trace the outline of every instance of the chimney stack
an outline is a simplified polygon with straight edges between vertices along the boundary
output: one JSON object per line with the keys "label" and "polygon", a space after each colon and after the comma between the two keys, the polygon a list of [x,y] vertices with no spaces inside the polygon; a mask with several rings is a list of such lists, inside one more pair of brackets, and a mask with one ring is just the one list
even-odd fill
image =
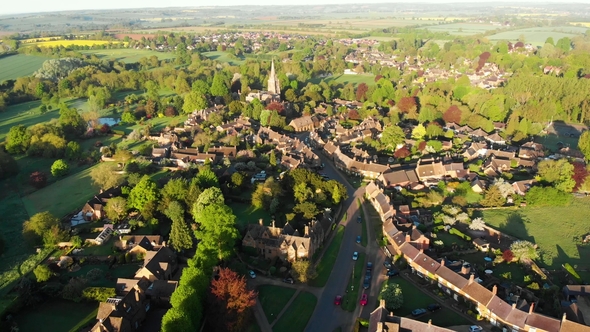
{"label": "chimney stack", "polygon": [[443,259],[442,259],[440,263],[441,266],[445,266],[445,261],[447,260]]}
{"label": "chimney stack", "polygon": [[534,308],[535,304],[533,301],[530,305],[529,314],[532,314],[534,312]]}
{"label": "chimney stack", "polygon": [[263,226],[263,220],[261,217],[259,220],[259,225],[262,226]]}
{"label": "chimney stack", "polygon": [[497,293],[497,287],[495,284],[492,289],[492,292],[495,296]]}
{"label": "chimney stack", "polygon": [[409,233],[406,233],[405,242],[411,242],[411,237]]}
{"label": "chimney stack", "polygon": [[563,324],[566,320],[566,313],[563,313],[562,318],[562,322]]}
{"label": "chimney stack", "polygon": [[518,304],[514,303],[512,305],[513,310],[514,309],[516,309],[516,305]]}
{"label": "chimney stack", "polygon": [[430,328],[432,324],[432,320],[430,318],[428,321],[428,327]]}
{"label": "chimney stack", "polygon": [[380,299],[380,305],[379,303],[380,308],[385,308],[385,301],[384,299]]}
{"label": "chimney stack", "polygon": [[470,284],[474,282],[474,276],[473,272],[470,276],[468,284]]}
{"label": "chimney stack", "polygon": [[135,290],[135,298],[136,302],[138,302],[139,304],[140,300],[140,296],[139,291]]}

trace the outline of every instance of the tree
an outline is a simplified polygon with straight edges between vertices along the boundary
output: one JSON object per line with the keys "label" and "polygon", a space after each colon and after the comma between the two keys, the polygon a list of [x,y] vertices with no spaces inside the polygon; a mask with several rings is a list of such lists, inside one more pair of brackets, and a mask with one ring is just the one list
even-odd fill
{"label": "tree", "polygon": [[458,106],[454,105],[451,105],[443,114],[443,120],[447,123],[454,123],[459,124],[461,121],[462,113]]}
{"label": "tree", "polygon": [[74,141],[71,141],[67,143],[65,151],[65,158],[69,160],[76,160],[80,158],[81,154],[81,147],[79,143]]}
{"label": "tree", "polygon": [[566,159],[552,160],[550,159],[539,162],[538,167],[538,174],[547,182],[553,184],[556,189],[568,193],[572,191],[576,184],[573,178],[574,172],[574,166]]}
{"label": "tree", "polygon": [[19,170],[18,164],[17,163],[15,159],[10,155],[0,148],[0,179],[4,179],[17,174]]}
{"label": "tree", "polygon": [[590,193],[590,174],[586,176],[586,177],[578,189],[578,192],[586,193]]}
{"label": "tree", "polygon": [[590,131],[586,129],[581,135],[578,142],[578,148],[584,155],[587,161],[590,161]]}
{"label": "tree", "polygon": [[157,201],[160,195],[156,184],[149,176],[145,175],[135,187],[131,190],[129,194],[128,201],[129,207],[136,209],[142,212],[148,203]]}
{"label": "tree", "polygon": [[342,199],[342,196],[339,187],[336,185],[333,190],[332,193],[332,200],[334,204],[339,204]]}
{"label": "tree", "polygon": [[234,172],[231,177],[231,181],[234,185],[235,187],[239,188],[244,184],[245,178],[243,174],[239,172]]}
{"label": "tree", "polygon": [[60,222],[58,218],[54,217],[53,215],[48,212],[42,212],[34,215],[27,221],[23,225],[23,235],[28,239],[33,242],[38,242],[43,238],[45,234],[49,232],[51,228],[55,226],[59,227]]}
{"label": "tree", "polygon": [[58,159],[52,164],[51,168],[51,172],[54,177],[60,177],[66,175],[69,171],[69,167],[67,163],[62,159]]}
{"label": "tree", "polygon": [[37,171],[32,173],[31,173],[30,177],[29,177],[31,185],[38,189],[42,188],[46,185],[47,179],[47,178],[46,174],[42,172]]}
{"label": "tree", "polygon": [[40,263],[33,271],[34,274],[37,281],[38,282],[44,282],[48,280],[53,276],[53,272],[51,271],[47,265],[41,264]]}
{"label": "tree", "polygon": [[297,184],[293,187],[294,193],[294,198],[300,203],[307,201],[313,198],[314,193],[313,193],[312,189],[307,186],[307,183],[303,182]]}
{"label": "tree", "polygon": [[277,165],[277,159],[274,150],[271,150],[269,158],[269,164],[274,167]]}
{"label": "tree", "polygon": [[485,207],[499,207],[504,205],[506,201],[498,187],[494,185],[491,185],[484,193],[484,197],[480,202],[481,205]]}
{"label": "tree", "polygon": [[482,218],[474,218],[469,226],[469,229],[474,230],[483,231],[484,229],[485,223]]}
{"label": "tree", "polygon": [[8,153],[15,154],[19,154],[24,153],[28,150],[31,140],[31,136],[24,125],[17,125],[11,127],[7,136],[6,137],[6,144],[5,146]]}
{"label": "tree", "polygon": [[87,127],[86,123],[76,109],[70,108],[65,104],[61,104],[59,113],[60,115],[58,122],[67,138],[72,139],[76,137],[81,136],[85,131]]}
{"label": "tree", "polygon": [[394,157],[398,158],[399,159],[403,159],[409,157],[411,154],[410,150],[406,147],[404,146],[399,149],[397,149],[394,153]]}
{"label": "tree", "polygon": [[293,211],[297,213],[301,213],[305,219],[311,219],[315,217],[319,212],[319,211],[315,203],[307,201],[306,202],[302,202],[297,204],[294,208]]}
{"label": "tree", "polygon": [[510,249],[514,255],[514,258],[519,261],[524,263],[538,258],[539,257],[536,246],[532,243],[528,241],[524,240],[519,240],[514,242],[510,245]]}
{"label": "tree", "polygon": [[208,103],[206,98],[202,94],[192,91],[186,95],[185,94],[183,106],[182,108],[185,114],[189,114],[196,110],[200,110],[204,109],[208,107]]}
{"label": "tree", "polygon": [[400,127],[394,125],[390,125],[383,130],[381,138],[381,142],[386,148],[390,150],[394,150],[398,144],[404,143],[405,139],[405,135],[403,131]]}
{"label": "tree", "polygon": [[229,92],[228,85],[227,85],[225,77],[220,72],[216,72],[214,76],[210,91],[212,96],[217,96],[221,97],[227,95]]}
{"label": "tree", "polygon": [[114,160],[123,164],[123,168],[127,163],[127,162],[133,158],[133,154],[130,151],[122,149],[118,149],[113,156],[113,159],[116,159]]}
{"label": "tree", "polygon": [[177,201],[171,201],[164,213],[168,218],[172,220],[172,224],[170,234],[170,243],[175,250],[180,251],[192,248],[193,244],[193,240],[191,236],[190,231],[186,223],[184,216],[184,210],[181,204]]}
{"label": "tree", "polygon": [[415,139],[419,140],[423,138],[426,134],[426,129],[423,124],[419,123],[412,131],[412,138]]}
{"label": "tree", "polygon": [[385,307],[391,311],[400,308],[403,304],[403,296],[401,287],[397,284],[391,283],[386,283],[380,293],[379,297],[385,301]]}
{"label": "tree", "polygon": [[202,189],[206,189],[212,187],[219,187],[219,182],[217,177],[213,171],[208,168],[204,168],[200,170],[199,171],[195,178],[196,178],[196,182],[198,186]]}
{"label": "tree", "polygon": [[222,268],[219,272],[218,276],[211,281],[211,293],[215,298],[217,307],[222,309],[217,313],[225,318],[219,321],[214,325],[223,324],[228,331],[236,331],[243,330],[247,322],[247,317],[251,309],[256,303],[257,293],[251,290],[248,290],[246,281],[244,277],[239,275],[235,272],[227,268]]}
{"label": "tree", "polygon": [[506,249],[502,254],[502,257],[505,262],[509,263],[513,261],[514,259],[514,255],[510,249]]}
{"label": "tree", "polygon": [[127,212],[127,200],[122,197],[113,197],[108,200],[105,209],[106,214],[108,218],[115,222],[122,220],[126,216]]}
{"label": "tree", "polygon": [[230,257],[233,253],[233,249],[236,240],[239,236],[239,233],[235,227],[236,218],[231,209],[226,204],[212,204],[204,207],[197,216],[195,220],[198,224],[198,228],[195,232],[196,237],[201,241],[198,247],[216,254],[219,260],[223,260]]}
{"label": "tree", "polygon": [[62,290],[62,296],[64,299],[71,300],[75,302],[79,302],[82,298],[82,293],[86,286],[86,280],[81,278],[72,278],[68,283]]}
{"label": "tree", "polygon": [[115,169],[111,163],[102,163],[92,169],[90,173],[93,183],[101,189],[106,189],[118,186],[123,183],[123,177],[119,174],[114,173],[113,169]]}
{"label": "tree", "polygon": [[307,260],[298,260],[293,262],[292,261],[291,270],[291,274],[297,281],[301,283],[305,283],[317,277],[317,273],[314,265]]}

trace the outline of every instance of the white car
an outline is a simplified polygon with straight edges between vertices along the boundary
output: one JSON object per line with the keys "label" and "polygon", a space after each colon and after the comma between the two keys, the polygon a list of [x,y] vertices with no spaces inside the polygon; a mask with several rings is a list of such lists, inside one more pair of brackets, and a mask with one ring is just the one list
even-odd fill
{"label": "white car", "polygon": [[355,262],[358,258],[358,252],[355,251],[353,254],[352,258]]}
{"label": "white car", "polygon": [[472,325],[471,327],[470,325],[469,331],[472,332],[479,332],[483,331],[483,328],[480,326],[476,325]]}
{"label": "white car", "polygon": [[248,271],[250,277],[253,279],[257,278],[256,277],[256,275],[254,271],[250,270],[249,269],[249,273]]}

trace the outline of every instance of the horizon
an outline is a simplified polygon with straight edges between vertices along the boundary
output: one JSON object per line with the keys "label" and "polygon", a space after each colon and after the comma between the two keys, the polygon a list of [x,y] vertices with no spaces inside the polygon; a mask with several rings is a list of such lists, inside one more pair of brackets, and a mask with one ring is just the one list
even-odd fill
{"label": "horizon", "polygon": [[[196,6],[188,0],[173,0],[172,3],[166,2],[164,6],[159,6],[163,2],[133,0],[123,3],[113,0],[105,0],[97,5],[93,1],[92,5],[87,5],[74,0],[63,0],[58,3],[42,2],[39,0],[25,0],[25,1],[10,3],[6,6],[0,9],[0,16],[13,15],[58,13],[63,12],[117,10],[142,9],[190,8],[225,7],[252,6],[292,6],[296,7],[303,6],[320,6],[344,4],[354,5],[381,4],[463,4],[467,3],[476,4],[496,4],[505,3],[513,5],[526,4],[533,4],[538,5],[558,3],[564,3],[558,0],[544,0],[539,2],[534,0],[520,0],[516,1],[502,0],[493,1],[467,0],[429,0],[409,1],[373,0],[367,3],[360,2],[357,0],[322,0],[321,4],[310,0],[304,0],[298,4],[292,4],[276,3],[276,1],[266,0],[252,0],[245,2],[238,0],[219,0],[216,5],[202,5]],[[575,1],[567,2],[567,4],[590,4],[590,0]],[[37,8],[33,12],[29,8]]]}

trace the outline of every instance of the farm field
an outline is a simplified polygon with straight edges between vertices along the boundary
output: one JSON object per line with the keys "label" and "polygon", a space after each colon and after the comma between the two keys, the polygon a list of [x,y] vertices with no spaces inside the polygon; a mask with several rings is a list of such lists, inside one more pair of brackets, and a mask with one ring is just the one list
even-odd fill
{"label": "farm field", "polygon": [[326,78],[314,78],[309,81],[313,83],[317,84],[322,81],[328,82],[332,82],[344,84],[352,83],[353,85],[357,85],[361,83],[365,83],[368,85],[374,85],[375,81],[374,80],[375,76],[370,74],[360,74],[356,75],[352,74],[343,74],[341,75],[328,77]]}
{"label": "farm field", "polygon": [[70,45],[83,46],[104,45],[112,43],[114,44],[122,42],[112,41],[98,40],[55,40],[53,41],[45,41],[33,43],[27,43],[26,46],[50,47],[63,46],[72,46]]}
{"label": "farm field", "polygon": [[564,207],[529,207],[518,209],[495,209],[483,211],[484,221],[489,225],[509,235],[538,244],[541,254],[539,263],[553,269],[559,269],[561,265],[569,262],[572,266],[576,265],[581,269],[590,268],[590,262],[586,259],[590,254],[590,247],[581,245],[573,239],[590,233],[590,221],[588,217],[590,213],[590,198],[585,198],[575,198],[570,206]]}
{"label": "farm field", "polygon": [[15,79],[19,77],[28,76],[32,75],[34,72],[40,68],[43,62],[49,58],[47,57],[31,55],[18,54],[0,58],[0,82],[11,79]]}
{"label": "farm field", "polygon": [[481,24],[475,23],[454,23],[450,24],[443,24],[423,27],[434,32],[447,32],[452,35],[472,35],[484,33],[487,31],[494,30],[501,28],[501,27],[490,24],[482,23]]}
{"label": "farm field", "polygon": [[94,54],[99,58],[108,60],[113,59],[117,61],[121,61],[125,63],[133,63],[138,62],[140,58],[144,57],[148,58],[152,56],[156,56],[160,60],[166,60],[175,58],[175,54],[170,52],[160,52],[148,50],[124,49],[105,49],[103,50],[89,50],[81,51],[81,53],[86,54]]}
{"label": "farm field", "polygon": [[489,36],[488,39],[492,41],[499,40],[503,40],[516,41],[522,34],[526,43],[529,43],[535,46],[542,46],[548,37],[552,37],[555,42],[564,37],[572,37],[578,34],[584,34],[588,29],[584,27],[564,26],[560,26],[558,27],[540,27],[514,30],[502,32]]}
{"label": "farm field", "polygon": [[57,119],[59,116],[59,112],[57,109],[41,114],[39,110],[41,103],[40,101],[33,101],[29,102],[23,103],[7,107],[7,108],[4,112],[0,113],[0,140],[4,139],[12,126],[21,124],[27,127],[38,123],[50,121],[52,119]]}

